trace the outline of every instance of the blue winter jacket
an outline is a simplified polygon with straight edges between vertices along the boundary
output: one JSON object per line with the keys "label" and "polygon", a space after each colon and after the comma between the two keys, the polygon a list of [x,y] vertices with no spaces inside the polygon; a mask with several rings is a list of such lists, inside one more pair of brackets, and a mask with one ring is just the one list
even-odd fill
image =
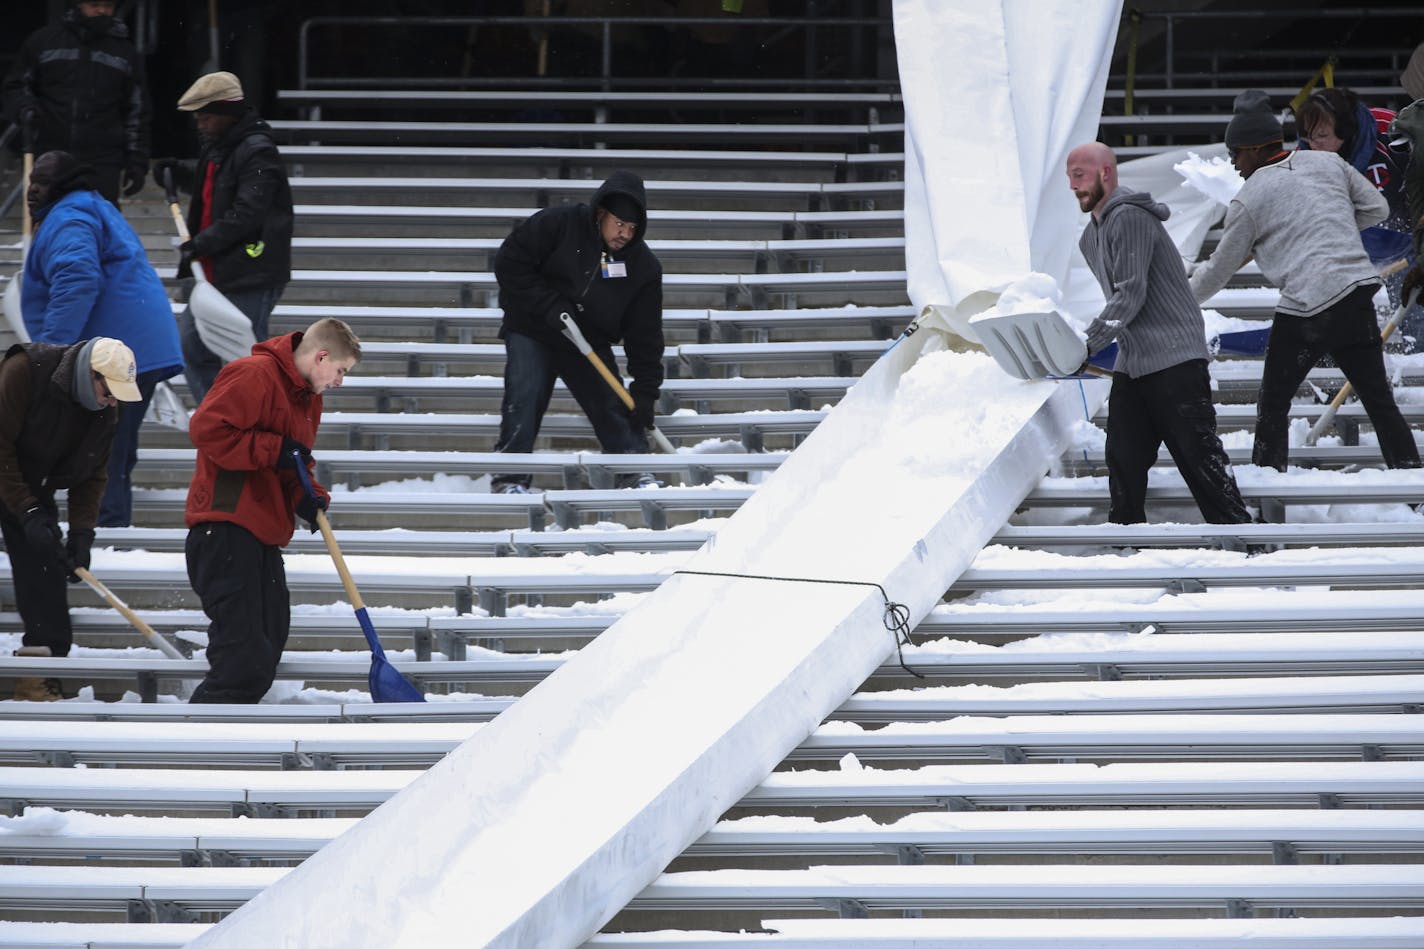
{"label": "blue winter jacket", "polygon": [[34,341],[62,345],[99,336],[119,338],[134,352],[137,372],[173,369],[161,378],[181,372],[182,360],[179,336],[170,301],[136,234],[118,209],[94,190],[76,190],[63,196],[37,214],[36,229],[23,271],[21,299],[24,323]]}

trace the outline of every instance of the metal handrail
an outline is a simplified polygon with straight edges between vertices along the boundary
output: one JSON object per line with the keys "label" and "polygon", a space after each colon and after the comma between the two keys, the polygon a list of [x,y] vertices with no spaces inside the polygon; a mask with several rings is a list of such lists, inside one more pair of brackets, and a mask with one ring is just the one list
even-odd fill
{"label": "metal handrail", "polygon": [[[808,46],[806,76],[792,80],[742,80],[740,84],[789,84],[827,86],[872,84],[875,80],[823,80],[812,76],[816,30],[829,27],[890,28],[890,18],[862,17],[837,17],[810,15],[796,17],[661,17],[531,16],[432,16],[322,16],[305,19],[299,29],[298,68],[298,88],[337,84],[344,88],[358,88],[378,84],[383,87],[415,85],[481,85],[490,82],[479,78],[438,79],[358,78],[314,79],[310,74],[310,34],[313,28],[346,25],[382,27],[515,26],[525,30],[598,25],[601,33],[601,68],[599,77],[566,77],[544,80],[545,84],[567,87],[571,83],[597,83],[601,89],[609,89],[615,78],[612,74],[614,28],[638,26],[691,26],[780,27],[782,35],[804,29],[812,40]],[[620,85],[656,85],[662,88],[682,84],[729,85],[729,80],[720,82],[703,77],[681,80],[674,76],[640,80],[631,78],[617,80]],[[520,77],[521,86],[532,83],[530,78]],[[507,85],[510,78],[494,80]]]}

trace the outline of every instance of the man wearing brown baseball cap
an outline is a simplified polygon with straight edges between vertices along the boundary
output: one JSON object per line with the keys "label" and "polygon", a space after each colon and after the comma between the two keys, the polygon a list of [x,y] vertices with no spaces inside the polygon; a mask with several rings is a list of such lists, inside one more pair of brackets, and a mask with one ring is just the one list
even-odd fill
{"label": "man wearing brown baseball cap", "polygon": [[[154,177],[162,187],[170,176],[174,186],[193,194],[186,220],[191,239],[180,246],[179,277],[189,276],[193,265],[202,266],[209,282],[250,319],[257,342],[267,339],[269,317],[290,278],[293,205],[288,179],[271,130],[246,99],[240,79],[231,72],[221,71],[202,75],[178,100],[177,109],[192,114],[202,149],[196,162],[165,158],[154,161]],[[201,343],[190,309],[180,316],[186,382],[196,400],[201,401],[224,363]]]}
{"label": "man wearing brown baseball cap", "polygon": [[[119,401],[140,401],[133,352],[119,340],[101,337],[64,346],[36,343],[13,345],[0,362],[0,529],[11,564],[16,602],[25,629],[17,657],[66,657],[73,643],[65,581],[76,582],[75,567],[88,568],[100,502],[107,479],[107,462],[117,423]],[[15,699],[45,701],[63,698],[59,679],[22,676],[16,680]],[[67,540],[60,531],[55,493],[66,489],[69,527]]]}

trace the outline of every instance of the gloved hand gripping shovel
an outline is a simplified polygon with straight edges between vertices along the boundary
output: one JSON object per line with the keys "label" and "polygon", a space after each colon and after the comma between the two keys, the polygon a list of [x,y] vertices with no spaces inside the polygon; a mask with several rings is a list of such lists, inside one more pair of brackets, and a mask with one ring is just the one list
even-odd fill
{"label": "gloved hand gripping shovel", "polygon": [[[568,313],[560,313],[560,320],[563,325],[563,333],[590,362],[605,381],[630,411],[634,410],[634,401],[619,379],[614,375],[594,351],[572,318]],[[675,453],[675,448],[656,426],[648,428],[648,433],[659,449],[666,453]]]}
{"label": "gloved hand gripping shovel", "polygon": [[87,568],[75,566],[72,572],[78,577],[130,622],[153,646],[157,648],[168,658],[182,660],[187,658],[174,646],[158,634],[140,617],[114,594],[102,583],[93,576]]}
{"label": "gloved hand gripping shovel", "polygon": [[[424,702],[425,698],[420,690],[403,676],[387,659],[370,618],[335,539],[325,512],[318,507],[316,511],[316,522],[349,598],[372,654],[372,661],[368,676],[369,689],[373,701],[379,703]],[[316,497],[308,472],[299,452],[294,452],[297,472],[307,496],[315,502]]]}
{"label": "gloved hand gripping shovel", "polygon": [[[1308,432],[1304,440],[1306,446],[1316,445],[1319,437],[1332,426],[1338,410],[1345,400],[1352,392],[1352,385],[1347,380]],[[1381,343],[1387,340],[1399,326],[1408,310],[1417,302],[1420,291],[1416,289],[1410,295],[1393,313],[1381,331]]]}
{"label": "gloved hand gripping shovel", "polygon": [[[198,335],[205,346],[225,362],[249,356],[256,341],[251,320],[219,291],[208,282],[203,267],[194,260],[192,272],[195,281],[189,302]],[[170,169],[164,169],[163,184],[170,211],[181,239],[186,242],[191,238],[179,204]]]}

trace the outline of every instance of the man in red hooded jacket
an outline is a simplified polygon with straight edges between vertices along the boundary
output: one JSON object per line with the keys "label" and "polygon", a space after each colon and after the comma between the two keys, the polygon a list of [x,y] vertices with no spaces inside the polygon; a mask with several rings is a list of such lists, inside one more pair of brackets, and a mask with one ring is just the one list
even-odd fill
{"label": "man in red hooded jacket", "polygon": [[346,323],[330,318],[313,323],[306,331],[275,337],[253,347],[252,354],[225,366],[190,421],[189,434],[198,452],[184,519],[190,529],[185,546],[188,577],[210,622],[206,655],[211,669],[190,700],[195,703],[257,703],[270,688],[289,633],[290,605],[280,547],[290,542],[298,514],[315,530],[317,510],[326,508],[330,494],[313,479],[316,501],[305,493],[295,466],[315,467],[309,450],[316,437],[326,388],[338,387],[361,356],[359,341]]}

